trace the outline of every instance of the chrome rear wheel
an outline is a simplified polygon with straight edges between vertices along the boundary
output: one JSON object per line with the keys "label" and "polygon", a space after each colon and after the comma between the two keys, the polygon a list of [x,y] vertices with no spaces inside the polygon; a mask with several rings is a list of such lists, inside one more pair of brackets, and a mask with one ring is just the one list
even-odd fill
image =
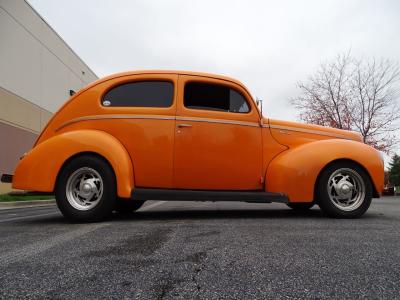
{"label": "chrome rear wheel", "polygon": [[98,204],[102,196],[103,192],[103,182],[102,178],[99,173],[95,170],[91,168],[87,167],[82,167],[72,173],[68,179],[66,187],[66,194],[68,202],[76,209],[83,211],[92,209]]}
{"label": "chrome rear wheel", "polygon": [[64,216],[72,221],[87,222],[99,221],[110,215],[115,205],[116,197],[116,178],[113,170],[110,164],[104,159],[96,155],[86,154],[74,158],[67,162],[62,168],[58,176],[55,191],[57,205]]}

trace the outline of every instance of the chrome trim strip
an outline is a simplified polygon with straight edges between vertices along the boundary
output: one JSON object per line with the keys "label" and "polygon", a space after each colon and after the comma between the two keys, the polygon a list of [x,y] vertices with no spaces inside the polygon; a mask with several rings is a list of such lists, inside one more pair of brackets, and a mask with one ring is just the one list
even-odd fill
{"label": "chrome trim strip", "polygon": [[85,121],[97,120],[118,119],[137,119],[160,120],[173,120],[186,121],[201,122],[223,124],[238,125],[243,126],[256,127],[260,127],[259,123],[254,123],[250,122],[229,120],[219,119],[214,119],[191,117],[181,117],[177,116],[177,117],[170,116],[156,115],[109,115],[105,114],[103,115],[95,115],[83,117],[76,118],[66,122],[59,126],[55,131],[58,131],[63,128],[69,125],[80,122]]}
{"label": "chrome trim strip", "polygon": [[[159,115],[108,115],[96,115],[76,118],[71,120],[64,123],[55,130],[58,131],[63,128],[69,125],[80,122],[85,121],[96,120],[119,119],[135,119],[158,120],[172,120],[187,121],[200,122],[222,124],[236,125],[252,127],[260,127],[258,123],[220,119],[213,119],[193,117],[188,117],[176,116],[178,117]],[[276,125],[262,124],[261,127],[263,128],[267,128],[285,130],[313,134],[333,137],[345,139],[352,139],[346,136],[338,134],[323,132],[325,131],[313,130],[288,126]]]}
{"label": "chrome trim strip", "polygon": [[239,121],[220,119],[198,118],[199,117],[197,117],[184,117],[178,116],[177,115],[176,120],[183,121],[185,121],[201,122],[212,123],[225,124],[236,125],[252,127],[260,127],[259,123],[255,123],[243,121]]}
{"label": "chrome trim strip", "polygon": [[316,130],[307,129],[303,128],[292,127],[288,126],[274,125],[268,125],[269,128],[274,129],[278,129],[291,131],[307,133],[312,134],[327,136],[339,138],[343,139],[347,139],[352,140],[351,138],[343,135]]}
{"label": "chrome trim strip", "polygon": [[76,118],[71,120],[64,123],[55,130],[58,131],[63,128],[69,125],[80,122],[84,121],[97,120],[118,119],[141,119],[162,120],[175,120],[175,117],[170,116],[156,115],[108,115],[104,114],[106,115],[97,115],[82,117]]}

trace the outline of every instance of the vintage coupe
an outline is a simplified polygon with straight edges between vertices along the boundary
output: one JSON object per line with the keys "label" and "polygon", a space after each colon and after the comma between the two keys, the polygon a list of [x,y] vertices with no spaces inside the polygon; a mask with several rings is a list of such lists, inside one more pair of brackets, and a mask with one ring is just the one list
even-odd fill
{"label": "vintage coupe", "polygon": [[77,221],[94,221],[102,219],[114,211],[132,211],[137,209],[147,200],[239,201],[269,203],[282,202],[294,209],[308,209],[317,203],[328,217],[351,218],[362,216],[370,205],[372,197],[379,197],[383,187],[383,163],[379,152],[363,143],[360,134],[343,130],[264,118],[246,87],[235,79],[210,74],[174,71],[142,71],[117,74],[97,81],[78,92],[53,116],[31,150],[20,160],[12,180],[13,188],[55,193],[58,206],[65,217]]}

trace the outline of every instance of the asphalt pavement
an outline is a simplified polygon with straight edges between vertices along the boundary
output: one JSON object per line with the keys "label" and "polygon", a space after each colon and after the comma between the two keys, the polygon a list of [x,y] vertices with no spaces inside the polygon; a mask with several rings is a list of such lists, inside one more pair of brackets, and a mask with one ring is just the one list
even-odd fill
{"label": "asphalt pavement", "polygon": [[324,217],[317,206],[305,213],[294,212],[282,204],[258,204],[219,202],[149,202],[138,212],[124,216],[116,214],[102,223],[82,224],[69,224],[54,206],[0,210],[0,298],[95,299],[102,298],[111,299],[283,299],[318,298],[341,299],[400,299],[400,197],[386,197],[374,200],[370,209],[363,218],[352,220],[337,220]]}

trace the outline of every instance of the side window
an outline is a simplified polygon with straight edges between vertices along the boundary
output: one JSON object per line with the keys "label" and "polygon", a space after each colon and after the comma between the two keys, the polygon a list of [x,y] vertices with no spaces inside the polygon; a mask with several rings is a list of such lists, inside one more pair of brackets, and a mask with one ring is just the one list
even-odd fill
{"label": "side window", "polygon": [[108,91],[104,96],[102,100],[102,105],[110,107],[170,107],[173,102],[173,94],[174,90],[173,83],[168,81],[141,81],[135,82],[125,83],[115,87]]}
{"label": "side window", "polygon": [[185,84],[184,93],[184,106],[188,108],[195,109],[209,110],[229,112],[240,113],[246,113],[250,111],[248,104],[244,97],[237,91],[226,86],[221,85],[196,82],[189,82]]}

